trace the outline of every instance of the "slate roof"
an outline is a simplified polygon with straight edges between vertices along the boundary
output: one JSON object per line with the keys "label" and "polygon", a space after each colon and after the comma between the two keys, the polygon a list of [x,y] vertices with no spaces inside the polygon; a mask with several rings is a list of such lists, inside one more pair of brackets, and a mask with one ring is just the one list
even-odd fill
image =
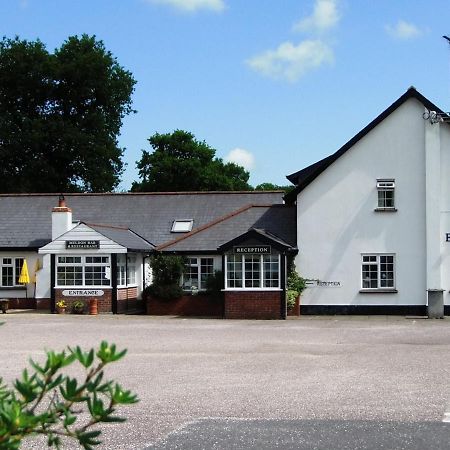
{"label": "slate roof", "polygon": [[[249,204],[283,204],[283,191],[250,192],[200,192],[178,193],[124,193],[102,194],[65,194],[67,206],[71,208],[73,213],[73,220],[100,225],[110,225],[129,229],[154,245],[159,245],[180,235],[170,232],[174,219],[194,219],[193,229],[198,228]],[[58,204],[58,194],[0,194],[0,248],[12,248],[21,249],[41,247],[51,241],[51,209]]]}
{"label": "slate roof", "polygon": [[291,203],[295,201],[298,194],[313,181],[335,161],[366,135],[374,128],[394,111],[409,99],[413,98],[419,101],[428,109],[446,115],[443,111],[420,93],[414,87],[410,87],[403,95],[364,128],[338,150],[333,154],[301,170],[291,174],[286,177],[289,181],[296,185],[296,188],[285,196],[286,203]]}
{"label": "slate roof", "polygon": [[293,248],[296,248],[296,208],[283,205],[268,205],[262,206],[250,205],[234,213],[224,217],[198,230],[195,230],[173,241],[158,247],[157,250],[183,252],[188,252],[194,249],[201,251],[215,252],[221,246],[252,229],[256,229],[260,232],[271,236],[271,238],[287,244]]}
{"label": "slate roof", "polygon": [[104,236],[110,239],[120,245],[126,248],[130,251],[150,251],[156,247],[129,229],[125,228],[110,226],[91,224],[85,224]]}

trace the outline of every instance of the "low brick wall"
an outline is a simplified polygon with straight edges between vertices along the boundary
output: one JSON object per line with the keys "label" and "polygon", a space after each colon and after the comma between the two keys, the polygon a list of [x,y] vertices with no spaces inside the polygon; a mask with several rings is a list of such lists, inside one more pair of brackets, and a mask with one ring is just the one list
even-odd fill
{"label": "low brick wall", "polygon": [[150,296],[146,298],[146,311],[148,315],[168,315],[191,316],[216,317],[223,317],[223,300],[204,295],[198,295],[194,296],[190,295],[186,295],[176,299],[167,300],[155,298]]}
{"label": "low brick wall", "polygon": [[8,308],[11,309],[36,309],[36,300],[33,298],[19,298],[3,297],[0,293],[0,298],[4,298],[8,299]]}
{"label": "low brick wall", "polygon": [[281,291],[225,291],[224,313],[225,319],[281,319]]}
{"label": "low brick wall", "polygon": [[[73,303],[77,301],[82,301],[85,305],[85,314],[89,309],[89,297],[83,296],[77,297],[73,297],[63,296],[62,293],[63,289],[55,289],[55,303],[61,300],[65,301],[67,305],[67,310],[71,311]],[[112,312],[112,289],[104,289],[103,288],[104,292],[103,296],[99,296],[95,297],[98,301],[98,313],[108,313]]]}

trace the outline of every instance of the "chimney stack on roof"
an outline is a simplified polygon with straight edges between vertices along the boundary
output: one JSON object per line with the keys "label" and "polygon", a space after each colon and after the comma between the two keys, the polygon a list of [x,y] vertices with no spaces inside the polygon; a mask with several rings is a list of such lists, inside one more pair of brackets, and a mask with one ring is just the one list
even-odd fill
{"label": "chimney stack on roof", "polygon": [[58,201],[58,206],[52,209],[52,240],[53,240],[72,229],[72,211],[66,204],[64,195],[60,194]]}

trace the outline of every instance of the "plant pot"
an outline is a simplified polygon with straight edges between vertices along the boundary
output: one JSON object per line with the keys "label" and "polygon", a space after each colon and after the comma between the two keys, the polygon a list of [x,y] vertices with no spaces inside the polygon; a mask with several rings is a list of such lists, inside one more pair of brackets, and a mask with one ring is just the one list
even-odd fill
{"label": "plant pot", "polygon": [[57,307],[56,310],[58,314],[65,314],[66,311],[66,307]]}
{"label": "plant pot", "polygon": [[1,309],[2,313],[6,313],[9,306],[9,300],[7,299],[0,299],[0,311]]}
{"label": "plant pot", "polygon": [[97,315],[98,313],[98,300],[95,298],[91,298],[89,301],[89,314],[92,315]]}

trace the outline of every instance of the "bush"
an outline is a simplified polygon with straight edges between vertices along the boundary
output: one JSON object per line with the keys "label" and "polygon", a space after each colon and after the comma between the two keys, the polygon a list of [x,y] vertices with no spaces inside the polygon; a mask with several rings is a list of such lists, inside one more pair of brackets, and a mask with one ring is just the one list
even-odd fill
{"label": "bush", "polygon": [[179,298],[183,293],[180,283],[180,279],[185,267],[185,258],[180,256],[170,255],[165,255],[160,253],[152,256],[150,262],[152,270],[153,279],[153,283],[144,290],[144,296],[150,295],[157,298],[169,300],[170,299]]}
{"label": "bush", "polygon": [[205,286],[206,284],[206,290],[208,294],[217,295],[221,294],[224,287],[223,280],[223,272],[219,270],[216,270],[213,275],[208,276],[206,279]]}
{"label": "bush", "polygon": [[286,303],[288,309],[292,309],[295,305],[297,297],[301,294],[306,287],[306,280],[297,273],[293,264],[291,264],[289,270],[287,280],[287,284]]}
{"label": "bush", "polygon": [[[16,380],[13,389],[5,386],[0,378],[0,450],[14,450],[19,449],[23,439],[28,436],[39,435],[46,435],[48,447],[62,448],[63,438],[75,439],[86,450],[90,450],[101,443],[98,439],[102,431],[93,429],[99,422],[116,423],[125,421],[125,418],[114,415],[117,406],[135,403],[138,401],[136,395],[124,389],[116,382],[103,380],[105,366],[122,358],[127,350],[117,352],[114,344],[110,345],[103,341],[97,351],[91,350],[87,352],[82,351],[80,347],[70,348],[61,352],[46,351],[47,359],[42,365],[32,360],[29,362],[34,370],[31,374],[25,368],[21,378]],[[72,365],[77,360],[86,372],[85,377],[81,381],[61,372],[62,368]]]}

